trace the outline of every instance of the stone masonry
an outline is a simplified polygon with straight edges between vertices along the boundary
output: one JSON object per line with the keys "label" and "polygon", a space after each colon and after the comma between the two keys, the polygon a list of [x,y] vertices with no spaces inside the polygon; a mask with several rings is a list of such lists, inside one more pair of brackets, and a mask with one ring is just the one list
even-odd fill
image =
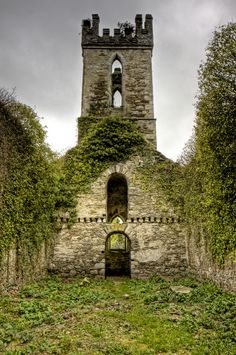
{"label": "stone masonry", "polygon": [[[51,271],[70,276],[79,275],[92,275],[103,278],[112,275],[127,275],[134,278],[146,278],[154,274],[170,276],[181,276],[188,275],[203,278],[210,278],[222,286],[231,290],[236,290],[236,268],[233,255],[221,269],[211,261],[205,239],[200,237],[199,241],[192,227],[185,224],[181,217],[167,201],[168,187],[154,193],[149,193],[139,185],[137,177],[138,167],[147,165],[147,157],[135,156],[128,161],[115,165],[104,171],[91,187],[90,192],[78,196],[77,210],[78,214],[77,222],[70,228],[67,227],[70,215],[61,216],[62,228],[55,241],[55,246],[49,267]],[[156,140],[156,125],[153,111],[152,64],[153,35],[151,15],[146,15],[144,23],[141,15],[136,15],[134,31],[115,29],[112,36],[109,29],[103,29],[103,33],[99,36],[99,15],[92,15],[92,20],[83,20],[82,27],[83,72],[82,99],[82,111],[78,135],[79,141],[86,132],[82,123],[90,120],[91,116],[99,117],[114,115],[136,120],[145,138],[154,148],[153,159],[155,158]],[[121,98],[121,103],[117,108],[114,98],[116,92]],[[119,65],[113,68],[117,61]]]}
{"label": "stone masonry", "polygon": [[[61,216],[63,227],[56,239],[55,247],[50,267],[51,271],[71,276],[88,274],[103,277],[114,275],[124,275],[136,278],[146,278],[153,274],[185,276],[187,265],[185,240],[186,232],[180,216],[176,215],[172,207],[165,205],[165,200],[158,190],[156,194],[145,192],[136,180],[137,168],[145,163],[145,157],[136,156],[126,162],[117,164],[104,171],[98,179],[93,183],[89,193],[78,195],[77,215],[77,221],[71,228],[67,228],[68,215]],[[143,25],[142,15],[136,15],[134,31],[126,32],[114,29],[114,37],[110,35],[109,29],[103,29],[103,35],[99,36],[99,15],[93,15],[92,20],[84,20],[82,26],[83,71],[82,110],[82,117],[89,122],[91,114],[99,119],[99,115],[117,115],[137,121],[141,131],[148,142],[156,149],[156,129],[153,109],[152,67],[151,63],[153,43],[152,16],[147,14]],[[115,108],[114,95],[117,91],[121,97],[121,105]],[[79,141],[82,134],[79,120]],[[112,67],[118,62],[117,68]],[[160,205],[166,207],[160,209]]]}
{"label": "stone masonry", "polygon": [[[153,106],[152,67],[151,61],[152,57],[153,40],[152,23],[152,15],[146,15],[144,28],[142,28],[142,15],[135,15],[136,26],[135,35],[130,34],[125,36],[121,33],[119,29],[114,29],[114,36],[110,36],[109,29],[103,29],[103,36],[99,36],[99,19],[98,15],[93,15],[92,22],[88,20],[84,20],[82,26],[83,73],[82,98],[82,117],[89,116],[93,107],[105,106],[105,114],[121,115],[125,117],[132,117],[132,119],[136,119],[145,137],[149,141],[156,147],[156,125],[154,117]],[[121,77],[122,105],[119,109],[112,107],[112,64],[116,59],[120,61],[122,68]],[[80,129],[79,131],[79,140],[80,138]]]}
{"label": "stone masonry", "polygon": [[[106,241],[110,234],[116,232],[124,233],[131,242],[130,259],[130,276],[136,278],[146,278],[153,274],[182,276],[186,274],[187,265],[185,240],[186,232],[182,219],[170,208],[164,212],[156,208],[156,200],[161,198],[160,193],[152,194],[143,191],[136,181],[136,168],[145,161],[139,157],[135,157],[126,163],[120,163],[106,170],[92,186],[89,193],[78,196],[78,221],[69,229],[67,228],[68,216],[61,217],[64,226],[57,237],[53,258],[50,267],[51,271],[70,276],[88,274],[104,277],[106,270]],[[108,223],[107,218],[107,193],[106,188],[109,178],[114,174],[119,174],[127,178],[128,188],[128,219],[121,224]]]}

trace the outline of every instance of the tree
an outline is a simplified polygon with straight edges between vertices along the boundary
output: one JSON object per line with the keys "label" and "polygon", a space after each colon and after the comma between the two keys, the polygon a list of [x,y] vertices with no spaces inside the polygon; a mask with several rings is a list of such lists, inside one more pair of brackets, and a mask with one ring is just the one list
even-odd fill
{"label": "tree", "polygon": [[200,199],[192,195],[192,199],[196,198],[198,205],[198,209],[201,213],[203,222],[213,256],[220,262],[223,262],[226,255],[236,250],[236,214],[235,191],[236,135],[235,137],[236,121],[236,23],[229,23],[228,25],[222,26],[214,32],[213,38],[210,42],[207,49],[205,63],[201,64],[199,71],[199,94],[196,107],[195,146],[194,166],[201,186],[201,195]]}

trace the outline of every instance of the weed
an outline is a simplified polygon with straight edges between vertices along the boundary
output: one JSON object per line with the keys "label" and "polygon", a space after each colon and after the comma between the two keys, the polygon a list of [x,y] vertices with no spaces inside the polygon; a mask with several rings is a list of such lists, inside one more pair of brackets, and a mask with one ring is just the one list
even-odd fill
{"label": "weed", "polygon": [[[234,355],[236,351],[236,326],[235,322],[236,312],[236,296],[224,292],[212,283],[202,283],[191,279],[165,280],[156,276],[147,281],[136,280],[110,281],[89,279],[85,284],[78,278],[68,281],[55,277],[25,286],[17,293],[0,298],[0,354],[12,354],[80,354],[84,355],[119,354],[151,355],[161,353],[174,354],[219,354]],[[186,294],[173,291],[175,285],[180,285],[190,287],[190,292]]]}

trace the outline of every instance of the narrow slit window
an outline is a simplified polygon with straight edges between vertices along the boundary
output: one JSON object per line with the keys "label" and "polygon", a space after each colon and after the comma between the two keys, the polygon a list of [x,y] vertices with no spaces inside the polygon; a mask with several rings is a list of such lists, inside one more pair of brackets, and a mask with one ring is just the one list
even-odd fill
{"label": "narrow slit window", "polygon": [[112,106],[115,108],[122,108],[123,104],[122,99],[122,65],[118,57],[119,56],[116,56],[112,64],[112,72],[111,76],[112,86],[111,90],[112,94],[111,100],[112,102]]}

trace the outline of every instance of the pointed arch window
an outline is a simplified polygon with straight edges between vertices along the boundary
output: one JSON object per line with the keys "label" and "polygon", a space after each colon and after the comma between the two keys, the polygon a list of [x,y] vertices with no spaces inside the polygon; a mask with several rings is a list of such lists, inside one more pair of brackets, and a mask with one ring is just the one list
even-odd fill
{"label": "pointed arch window", "polygon": [[122,107],[122,96],[119,90],[118,89],[114,92],[113,97],[113,107],[118,108]]}
{"label": "pointed arch window", "polygon": [[118,215],[116,216],[114,216],[111,221],[112,224],[123,224],[124,222],[122,217]]}
{"label": "pointed arch window", "polygon": [[117,72],[123,73],[122,72],[122,65],[119,59],[117,58],[119,57],[116,57],[113,62],[112,65],[112,73]]}
{"label": "pointed arch window", "polygon": [[121,61],[120,61],[118,56],[116,56],[112,64],[112,106],[116,108],[121,108],[122,106],[122,66]]}

